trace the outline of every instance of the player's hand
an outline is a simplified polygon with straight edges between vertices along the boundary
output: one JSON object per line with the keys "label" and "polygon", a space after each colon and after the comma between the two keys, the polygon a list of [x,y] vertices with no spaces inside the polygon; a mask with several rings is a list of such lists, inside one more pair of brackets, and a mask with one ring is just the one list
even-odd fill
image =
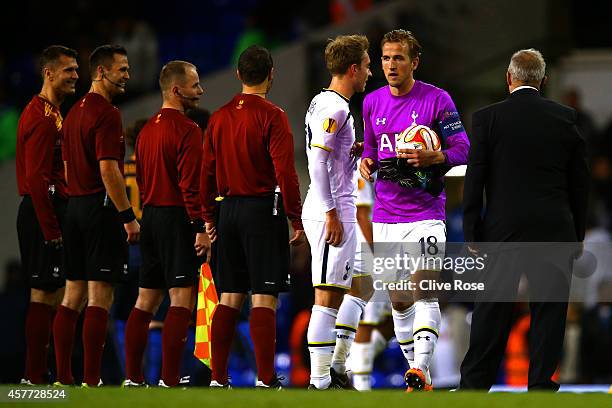
{"label": "player's hand", "polygon": [[127,242],[130,244],[134,244],[138,242],[139,241],[140,233],[140,226],[137,220],[136,221],[135,219],[130,222],[124,224],[124,228],[127,234]]}
{"label": "player's hand", "polygon": [[342,243],[343,235],[343,228],[342,224],[337,215],[336,209],[334,208],[326,213],[326,220],[325,225],[326,231],[325,240],[329,245],[334,246],[338,246]]}
{"label": "player's hand", "polygon": [[305,230],[294,230],[294,233],[289,242],[290,246],[299,246],[305,243],[306,241],[306,237],[304,231]]}
{"label": "player's hand", "polygon": [[206,222],[205,225],[206,233],[207,233],[210,240],[211,244],[216,241],[217,237],[217,233],[215,224],[212,222]]}
{"label": "player's hand", "polygon": [[210,258],[211,241],[208,234],[204,232],[205,233],[197,233],[196,236],[194,246],[197,256],[204,258],[204,262],[209,263]]}
{"label": "player's hand", "polygon": [[46,242],[51,248],[58,250],[62,248],[63,248],[63,239],[61,236],[59,237]]}
{"label": "player's hand", "polygon": [[370,175],[374,172],[375,168],[375,164],[374,161],[370,158],[365,158],[361,160],[360,169],[360,173],[362,177],[363,178],[368,181],[373,182],[374,180],[372,176]]}
{"label": "player's hand", "polygon": [[397,150],[397,158],[407,159],[407,163],[411,165],[416,168],[423,168],[431,166],[435,164],[444,163],[445,159],[443,152],[417,149],[416,149],[401,148]]}
{"label": "player's hand", "polygon": [[360,158],[363,153],[364,147],[364,143],[362,142],[355,142],[352,147],[350,151],[350,156]]}

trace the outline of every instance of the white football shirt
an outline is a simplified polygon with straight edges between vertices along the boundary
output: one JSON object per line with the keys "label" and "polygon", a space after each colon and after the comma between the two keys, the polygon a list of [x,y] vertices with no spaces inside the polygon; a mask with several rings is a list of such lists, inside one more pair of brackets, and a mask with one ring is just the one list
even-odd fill
{"label": "white football shirt", "polygon": [[355,203],[357,187],[357,159],[351,156],[350,151],[355,141],[355,135],[354,122],[349,110],[349,100],[335,91],[325,89],[312,99],[305,118],[306,147],[311,183],[303,206],[302,219],[307,220],[325,221],[325,209],[316,184],[322,182],[314,177],[312,168],[313,158],[313,149],[324,149],[330,153],[327,163],[331,193],[339,219],[343,222],[356,222],[356,208]]}

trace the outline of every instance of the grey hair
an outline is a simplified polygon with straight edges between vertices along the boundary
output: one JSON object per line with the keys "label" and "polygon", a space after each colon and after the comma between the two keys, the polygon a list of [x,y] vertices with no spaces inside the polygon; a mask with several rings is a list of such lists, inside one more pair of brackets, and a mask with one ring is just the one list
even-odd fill
{"label": "grey hair", "polygon": [[508,71],[514,80],[526,83],[539,83],[545,77],[545,72],[546,64],[542,55],[538,50],[531,48],[517,51],[513,54],[508,67]]}

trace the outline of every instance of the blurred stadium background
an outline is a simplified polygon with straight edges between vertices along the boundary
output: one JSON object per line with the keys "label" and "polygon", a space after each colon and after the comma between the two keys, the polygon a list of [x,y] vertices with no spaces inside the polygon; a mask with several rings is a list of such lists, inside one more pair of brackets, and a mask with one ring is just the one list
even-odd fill
{"label": "blurred stadium background", "polygon": [[[83,0],[50,3],[38,0],[26,0],[3,7],[0,28],[4,42],[0,51],[0,324],[6,334],[0,337],[0,383],[17,383],[22,376],[24,353],[23,324],[29,293],[20,270],[15,223],[18,204],[14,161],[17,121],[21,110],[41,86],[36,60],[43,47],[57,43],[76,48],[80,55],[80,76],[77,97],[88,91],[87,56],[98,44],[117,43],[126,46],[132,71],[126,94],[118,101],[126,128],[137,120],[154,114],[161,103],[156,81],[161,65],[172,59],[190,60],[198,67],[205,93],[200,106],[212,112],[241,89],[235,77],[235,59],[246,46],[256,43],[272,49],[275,62],[275,83],[269,98],[287,112],[294,133],[297,163],[303,196],[308,185],[304,148],[303,119],[310,98],[330,81],[322,59],[326,39],[342,33],[363,33],[370,38],[373,76],[365,93],[386,84],[380,65],[379,41],[387,30],[403,28],[413,31],[425,49],[416,77],[450,91],[469,133],[471,113],[481,106],[504,98],[507,92],[504,75],[511,53],[521,48],[540,48],[546,58],[549,81],[544,90],[545,96],[572,106],[579,111],[579,128],[589,144],[593,186],[587,241],[610,242],[612,199],[612,31],[609,26],[612,2],[576,0],[455,0],[404,1],[378,0],[314,0],[295,3],[279,0],[189,0],[173,3],[154,1],[98,2]],[[562,383],[608,384],[612,383],[612,307],[597,297],[612,287],[612,261],[599,260],[598,279],[586,301],[569,307],[564,358],[557,375]],[[298,387],[307,381],[308,354],[304,341],[312,295],[307,248],[292,252],[292,291],[281,299],[278,320],[278,371]],[[470,305],[444,305],[444,323],[433,369],[435,385],[453,387],[458,379],[458,366],[466,350],[469,333]],[[135,286],[127,284],[119,288],[105,353],[103,378],[106,384],[119,384],[123,377],[123,326],[135,298]],[[499,384],[519,386],[526,384],[526,305],[517,302],[518,317],[499,376]],[[247,323],[242,323],[231,360],[231,380],[236,386],[254,384],[254,362]],[[375,362],[374,387],[402,387],[404,360],[394,343]],[[461,242],[461,177],[448,178],[447,218],[450,241]],[[152,329],[147,358],[147,380],[156,384],[161,360],[161,334],[159,325]],[[207,372],[199,362],[186,354],[184,368],[195,384],[205,384]],[[355,115],[359,118],[363,94],[350,101]],[[76,343],[75,368],[79,366],[79,342]],[[76,97],[64,104],[62,111],[66,113]]]}

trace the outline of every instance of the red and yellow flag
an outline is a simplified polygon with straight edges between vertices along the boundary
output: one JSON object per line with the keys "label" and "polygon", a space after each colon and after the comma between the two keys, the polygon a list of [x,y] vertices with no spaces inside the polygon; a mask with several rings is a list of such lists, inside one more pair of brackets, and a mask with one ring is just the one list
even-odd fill
{"label": "red and yellow flag", "polygon": [[201,268],[197,302],[196,330],[195,337],[195,343],[194,356],[209,367],[211,362],[211,333],[212,317],[215,309],[218,303],[218,298],[210,267],[207,263],[204,263]]}

